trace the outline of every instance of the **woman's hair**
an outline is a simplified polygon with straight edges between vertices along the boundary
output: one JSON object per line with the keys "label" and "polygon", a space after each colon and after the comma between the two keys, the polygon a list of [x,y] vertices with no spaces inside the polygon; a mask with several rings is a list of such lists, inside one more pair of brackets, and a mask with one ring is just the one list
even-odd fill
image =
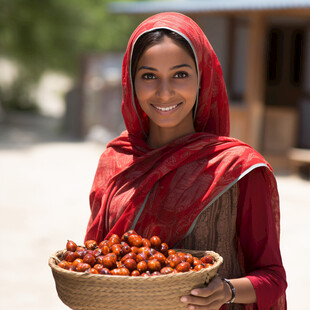
{"label": "woman's hair", "polygon": [[131,75],[133,80],[134,80],[139,60],[142,55],[147,48],[162,42],[165,35],[172,39],[175,43],[182,47],[192,58],[195,64],[195,56],[192,48],[186,39],[177,33],[173,31],[166,29],[157,29],[153,31],[148,32],[140,36],[136,42],[133,50],[131,62]]}

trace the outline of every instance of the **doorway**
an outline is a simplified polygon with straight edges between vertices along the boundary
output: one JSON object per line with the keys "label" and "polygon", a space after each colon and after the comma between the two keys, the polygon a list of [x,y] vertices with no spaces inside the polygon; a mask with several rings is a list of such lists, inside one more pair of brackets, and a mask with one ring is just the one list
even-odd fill
{"label": "doorway", "polygon": [[274,25],[269,28],[267,40],[266,71],[265,110],[263,142],[263,154],[270,156],[277,162],[284,158],[283,155],[289,152],[291,148],[295,147],[298,141],[298,115],[299,103],[303,95],[303,63],[305,48],[306,28],[299,25]]}

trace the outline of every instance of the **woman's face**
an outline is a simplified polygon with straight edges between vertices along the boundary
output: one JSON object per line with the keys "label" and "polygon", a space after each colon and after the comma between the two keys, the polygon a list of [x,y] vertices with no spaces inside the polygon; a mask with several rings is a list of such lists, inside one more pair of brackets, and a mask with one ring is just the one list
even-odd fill
{"label": "woman's face", "polygon": [[174,128],[181,130],[189,126],[193,127],[192,110],[195,103],[198,87],[198,80],[195,63],[190,55],[183,48],[168,37],[164,36],[163,41],[148,48],[142,55],[138,62],[134,83],[136,96],[142,109],[148,116],[151,122],[150,127],[154,126],[158,126],[162,128]]}

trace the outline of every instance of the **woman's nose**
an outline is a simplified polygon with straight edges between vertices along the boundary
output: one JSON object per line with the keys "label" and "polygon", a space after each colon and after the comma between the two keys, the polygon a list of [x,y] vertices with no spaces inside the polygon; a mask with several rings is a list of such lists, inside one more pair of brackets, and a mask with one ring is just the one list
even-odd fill
{"label": "woman's nose", "polygon": [[170,81],[161,80],[158,85],[157,92],[157,96],[161,98],[164,101],[168,100],[174,93],[172,85],[168,82]]}

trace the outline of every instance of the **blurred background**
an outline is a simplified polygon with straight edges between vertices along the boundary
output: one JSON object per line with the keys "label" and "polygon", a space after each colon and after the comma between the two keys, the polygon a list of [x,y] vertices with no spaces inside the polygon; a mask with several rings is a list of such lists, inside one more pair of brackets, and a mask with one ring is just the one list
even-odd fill
{"label": "blurred background", "polygon": [[120,106],[122,97],[121,84],[121,64],[128,39],[139,23],[152,14],[164,11],[177,11],[193,18],[205,32],[221,63],[230,101],[231,121],[231,135],[248,143],[264,155],[274,168],[279,186],[282,220],[281,248],[289,285],[287,292],[289,309],[309,309],[310,303],[305,293],[310,287],[308,280],[310,273],[300,261],[310,255],[308,219],[310,214],[309,192],[310,182],[310,0],[267,0],[170,1],[44,0],[0,0],[0,240],[2,245],[0,259],[0,310],[24,309],[31,310],[48,309],[52,310],[69,309],[58,299],[51,272],[47,264],[48,258],[56,250],[64,248],[67,238],[82,243],[89,215],[88,196],[100,154],[104,151],[107,142],[124,130]]}

